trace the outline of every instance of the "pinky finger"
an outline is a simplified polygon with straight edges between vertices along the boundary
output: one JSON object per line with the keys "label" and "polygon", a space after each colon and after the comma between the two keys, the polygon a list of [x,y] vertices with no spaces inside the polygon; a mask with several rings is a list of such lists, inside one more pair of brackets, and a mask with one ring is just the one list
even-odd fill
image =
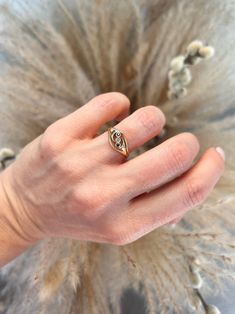
{"label": "pinky finger", "polygon": [[177,218],[185,214],[188,210],[205,201],[224,171],[224,161],[222,158],[214,148],[209,148],[203,155],[197,163],[189,170],[181,176],[161,187],[149,193],[145,193],[133,199],[128,206],[119,216],[115,224],[117,244],[126,244],[134,241],[146,234],[152,231],[158,227],[168,223]]}

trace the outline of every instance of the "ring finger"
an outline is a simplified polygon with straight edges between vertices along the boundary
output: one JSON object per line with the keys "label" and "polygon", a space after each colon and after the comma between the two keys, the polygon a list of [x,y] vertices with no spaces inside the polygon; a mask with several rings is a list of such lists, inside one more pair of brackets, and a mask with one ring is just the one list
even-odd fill
{"label": "ring finger", "polygon": [[[165,123],[165,117],[162,111],[156,107],[149,105],[141,108],[135,111],[130,115],[114,126],[124,134],[127,141],[129,153],[130,152],[142,145],[149,140],[160,133]],[[113,149],[108,142],[108,131],[107,131],[93,139],[93,143],[96,147],[96,149],[100,148],[102,151],[102,155],[106,161],[111,162],[117,162],[124,161],[125,157],[121,154]]]}

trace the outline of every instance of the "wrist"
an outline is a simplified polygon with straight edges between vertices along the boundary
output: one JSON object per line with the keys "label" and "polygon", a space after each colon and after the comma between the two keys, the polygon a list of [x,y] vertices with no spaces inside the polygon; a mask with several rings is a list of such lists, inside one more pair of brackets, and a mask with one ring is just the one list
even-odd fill
{"label": "wrist", "polygon": [[3,171],[0,175],[0,239],[1,243],[0,262],[0,267],[22,253],[37,242],[41,238],[38,231],[31,221],[29,215],[23,208],[14,192],[10,183],[9,177],[11,169],[11,164],[8,168]]}

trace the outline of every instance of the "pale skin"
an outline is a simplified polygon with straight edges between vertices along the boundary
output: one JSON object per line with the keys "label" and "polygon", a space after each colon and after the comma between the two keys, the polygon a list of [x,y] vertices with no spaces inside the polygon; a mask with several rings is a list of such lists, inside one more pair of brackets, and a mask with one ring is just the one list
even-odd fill
{"label": "pale skin", "polygon": [[193,133],[185,132],[177,135],[138,156],[128,160],[109,145],[107,131],[97,135],[100,128],[107,122],[115,119],[120,121],[114,126],[125,134],[130,152],[160,133],[166,121],[165,117],[161,110],[154,106],[145,106],[129,115],[130,101],[124,94],[112,92],[97,96],[75,111],[51,124],[43,133],[25,146],[15,161],[0,174],[0,237],[1,241],[0,266],[4,265],[42,239],[49,237],[66,237],[81,240],[123,245],[130,243],[161,226],[179,220],[188,210],[205,201],[224,171],[224,160],[214,147],[208,148],[197,163],[192,163],[199,152],[199,141]]}

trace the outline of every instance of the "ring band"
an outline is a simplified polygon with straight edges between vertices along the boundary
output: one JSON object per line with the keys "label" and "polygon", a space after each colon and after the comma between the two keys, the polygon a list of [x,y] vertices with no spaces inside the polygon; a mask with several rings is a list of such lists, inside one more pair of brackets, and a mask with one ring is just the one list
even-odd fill
{"label": "ring band", "polygon": [[111,127],[108,130],[108,134],[109,142],[112,148],[117,151],[123,155],[127,158],[129,155],[128,146],[127,141],[123,133],[119,130],[115,128]]}

